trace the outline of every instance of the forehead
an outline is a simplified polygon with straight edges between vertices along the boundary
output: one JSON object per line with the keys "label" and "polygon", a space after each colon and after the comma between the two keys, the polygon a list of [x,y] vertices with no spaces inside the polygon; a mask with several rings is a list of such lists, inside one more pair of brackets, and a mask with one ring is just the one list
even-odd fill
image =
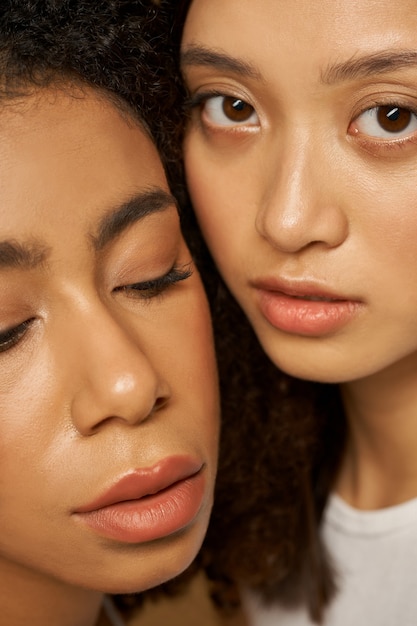
{"label": "forehead", "polygon": [[7,103],[0,108],[0,220],[2,233],[15,226],[40,229],[40,216],[70,221],[75,210],[90,220],[94,213],[118,201],[118,194],[133,195],[143,188],[166,184],[159,157],[151,140],[136,121],[129,117],[114,104],[92,91],[69,93],[65,91],[43,90],[19,101]]}
{"label": "forehead", "polygon": [[143,127],[124,106],[109,94],[108,98],[105,93],[88,87],[74,85],[28,89],[27,93],[14,98],[3,98],[0,102],[0,132],[8,152],[17,143],[17,150],[21,151],[24,145],[30,145],[32,140],[39,140],[41,136],[52,151],[57,138],[78,139],[78,143],[83,143],[81,139],[86,133],[90,137],[101,138],[104,142],[113,124],[131,129],[135,128],[142,131]]}
{"label": "forehead", "polygon": [[271,69],[277,66],[281,58],[295,66],[302,58],[304,70],[316,64],[324,65],[330,58],[334,61],[346,60],[349,55],[368,54],[382,48],[400,48],[417,45],[417,14],[415,0],[403,0],[393,3],[389,0],[294,0],[290,3],[283,0],[193,0],[185,25],[183,40],[185,44],[196,42],[225,50],[230,54],[241,58],[245,56],[262,64],[267,63]]}

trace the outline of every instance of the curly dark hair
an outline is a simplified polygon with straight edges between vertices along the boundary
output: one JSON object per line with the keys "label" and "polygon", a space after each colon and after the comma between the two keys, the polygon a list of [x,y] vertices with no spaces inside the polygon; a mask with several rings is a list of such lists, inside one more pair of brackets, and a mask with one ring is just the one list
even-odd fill
{"label": "curly dark hair", "polygon": [[[177,158],[172,139],[180,126],[181,111],[178,86],[174,83],[173,58],[167,44],[167,28],[164,24],[165,13],[159,9],[159,0],[7,0],[3,0],[0,9],[0,99],[10,99],[26,93],[27,89],[74,81],[79,84],[86,84],[101,90],[118,105],[129,109],[149,131],[163,156],[166,167],[176,169]],[[170,143],[169,149],[165,149],[166,142]]]}
{"label": "curly dark hair", "polygon": [[[295,379],[279,370],[264,353],[247,319],[220,277],[204,244],[200,244],[197,255],[210,297],[214,325],[220,375],[223,419],[219,467],[214,507],[208,533],[198,560],[210,579],[214,602],[222,609],[232,609],[239,603],[238,584],[256,590],[267,604],[278,601],[287,606],[305,603],[314,622],[321,623],[326,606],[336,590],[336,576],[320,536],[320,522],[341,461],[346,439],[346,423],[338,387]],[[191,0],[163,0],[179,75],[179,51],[182,28]],[[192,242],[200,241],[196,221],[188,203],[187,226],[193,231]]]}

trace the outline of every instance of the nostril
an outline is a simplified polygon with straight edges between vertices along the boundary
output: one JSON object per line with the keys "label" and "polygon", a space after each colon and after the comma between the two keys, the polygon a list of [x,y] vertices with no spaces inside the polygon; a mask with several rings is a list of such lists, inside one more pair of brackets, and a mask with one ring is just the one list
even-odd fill
{"label": "nostril", "polygon": [[169,400],[169,398],[164,396],[161,396],[156,399],[152,412],[153,413],[160,410],[165,407]]}

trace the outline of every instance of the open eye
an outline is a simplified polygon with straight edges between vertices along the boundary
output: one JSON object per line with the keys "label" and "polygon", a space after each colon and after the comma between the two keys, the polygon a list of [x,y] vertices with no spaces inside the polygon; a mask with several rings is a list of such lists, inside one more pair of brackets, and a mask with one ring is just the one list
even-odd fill
{"label": "open eye", "polygon": [[417,130],[417,115],[410,109],[393,104],[390,104],[371,108],[365,111],[356,118],[353,123],[353,131],[360,134],[379,139],[400,139],[412,134]]}
{"label": "open eye", "polygon": [[257,126],[259,123],[259,119],[254,107],[238,97],[217,95],[218,96],[207,97],[202,103],[202,111],[203,121],[205,120],[211,125],[227,127],[241,126]]}

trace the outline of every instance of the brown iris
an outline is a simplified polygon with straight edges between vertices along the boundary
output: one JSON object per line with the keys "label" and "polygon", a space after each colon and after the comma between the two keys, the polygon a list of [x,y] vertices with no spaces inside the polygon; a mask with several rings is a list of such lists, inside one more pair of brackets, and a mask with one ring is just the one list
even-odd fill
{"label": "brown iris", "polygon": [[397,133],[406,130],[411,120],[412,113],[407,109],[391,105],[378,107],[377,116],[378,122],[383,129],[388,132]]}
{"label": "brown iris", "polygon": [[244,122],[248,120],[252,115],[254,110],[252,106],[241,100],[237,98],[229,97],[225,97],[223,103],[223,111],[227,118],[235,122]]}

